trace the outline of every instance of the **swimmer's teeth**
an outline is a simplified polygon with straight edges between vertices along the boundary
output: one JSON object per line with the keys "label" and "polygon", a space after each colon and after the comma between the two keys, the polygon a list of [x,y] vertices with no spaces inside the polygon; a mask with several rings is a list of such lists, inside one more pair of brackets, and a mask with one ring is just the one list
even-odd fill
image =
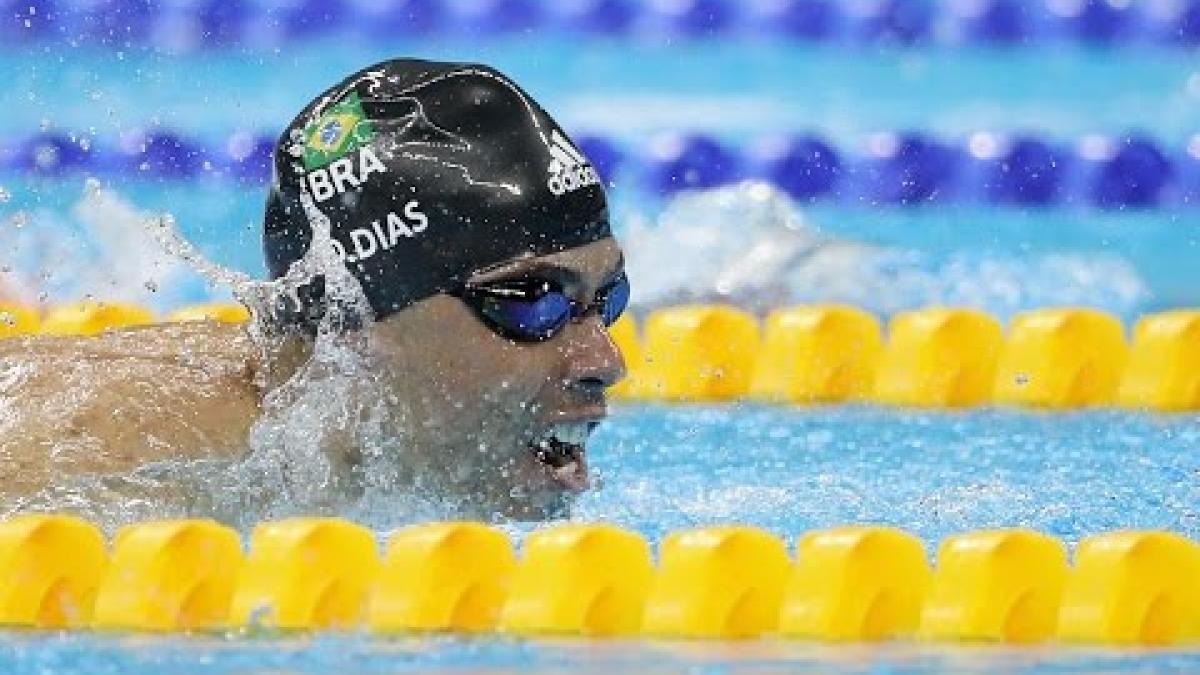
{"label": "swimmer's teeth", "polygon": [[578,469],[576,460],[571,460],[564,465],[556,467],[552,467],[553,472],[561,479],[565,480],[568,479],[575,474]]}
{"label": "swimmer's teeth", "polygon": [[553,425],[548,428],[531,443],[538,460],[554,469],[556,473],[563,472],[567,475],[572,474],[576,469],[584,448],[591,426],[585,423],[565,423]]}

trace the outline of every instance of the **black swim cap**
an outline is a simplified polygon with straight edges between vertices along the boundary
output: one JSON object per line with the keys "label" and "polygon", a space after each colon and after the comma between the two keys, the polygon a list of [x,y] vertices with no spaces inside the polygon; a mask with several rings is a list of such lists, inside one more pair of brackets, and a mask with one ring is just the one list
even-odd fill
{"label": "black swim cap", "polygon": [[[264,248],[269,275],[276,279],[307,251],[313,233],[299,198],[306,192],[316,207],[329,218],[334,245],[362,287],[378,320],[422,299],[454,287],[479,270],[526,253],[541,255],[565,250],[611,236],[604,189],[593,168],[550,116],[509,78],[489,66],[399,59],[364,68],[318,96],[295,118],[277,142],[274,179],[267,204],[264,226]],[[306,325],[321,315],[323,286],[319,279],[300,292],[302,307],[287,320]]]}

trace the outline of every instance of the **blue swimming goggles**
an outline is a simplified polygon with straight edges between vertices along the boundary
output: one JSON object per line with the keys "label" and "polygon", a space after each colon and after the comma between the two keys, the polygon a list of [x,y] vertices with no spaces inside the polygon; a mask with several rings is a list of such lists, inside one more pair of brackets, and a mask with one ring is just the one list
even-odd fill
{"label": "blue swimming goggles", "polygon": [[535,277],[476,284],[466,284],[450,292],[471,307],[484,323],[497,333],[514,341],[529,342],[546,341],[558,334],[571,320],[581,318],[596,309],[605,326],[611,326],[623,313],[629,301],[630,287],[627,277],[623,273],[597,292],[592,302],[587,304],[579,303],[566,294],[558,282]]}

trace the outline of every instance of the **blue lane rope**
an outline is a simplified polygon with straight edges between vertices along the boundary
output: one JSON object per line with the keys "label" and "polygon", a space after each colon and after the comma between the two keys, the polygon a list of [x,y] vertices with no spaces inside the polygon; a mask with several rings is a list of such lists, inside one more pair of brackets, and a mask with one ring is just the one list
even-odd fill
{"label": "blue lane rope", "polygon": [[[1089,205],[1107,209],[1191,207],[1200,203],[1200,133],[1174,148],[1141,133],[1065,140],[1030,134],[1008,135],[982,132],[951,140],[919,132],[886,132],[841,147],[817,133],[784,134],[737,144],[704,134],[665,134],[635,144],[595,135],[577,135],[578,144],[605,181],[651,194],[669,194],[682,189],[711,187],[750,178],[766,179],[780,186],[800,202],[911,206],[975,202],[1029,206]],[[219,179],[257,187],[270,179],[273,134],[239,132],[213,144],[165,128],[123,134],[119,141],[61,132],[45,132],[9,141],[0,138],[0,176],[33,178],[81,175],[175,181]]]}
{"label": "blue lane rope", "polygon": [[545,2],[537,0],[202,0],[168,3],[147,0],[0,0],[0,38],[7,46],[61,40],[71,44],[90,43],[119,48],[144,47],[178,51],[251,47],[269,48],[317,37],[339,35],[385,42],[403,38],[466,36],[473,39],[550,31],[575,36],[694,39],[751,37],[845,46],[895,45],[903,47],[971,45],[1038,48],[1057,43],[1105,47],[1148,45],[1186,49],[1200,45],[1200,0],[857,0],[576,0],[572,2]]}

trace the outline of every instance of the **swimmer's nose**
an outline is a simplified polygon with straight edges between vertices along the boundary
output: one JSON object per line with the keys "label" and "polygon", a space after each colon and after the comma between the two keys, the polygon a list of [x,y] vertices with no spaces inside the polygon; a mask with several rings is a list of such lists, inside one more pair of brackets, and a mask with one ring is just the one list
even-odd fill
{"label": "swimmer's nose", "polygon": [[566,384],[570,387],[601,392],[621,380],[626,375],[626,366],[622,355],[600,318],[596,316],[589,316],[568,328],[564,336],[569,342],[564,352],[566,369],[565,376]]}

